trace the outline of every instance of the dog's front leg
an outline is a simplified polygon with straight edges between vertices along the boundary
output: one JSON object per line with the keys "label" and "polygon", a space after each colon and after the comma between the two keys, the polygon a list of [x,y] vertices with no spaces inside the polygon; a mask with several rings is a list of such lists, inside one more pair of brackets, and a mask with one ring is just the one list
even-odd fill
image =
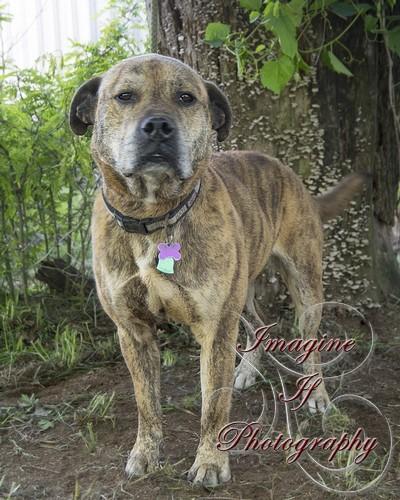
{"label": "dog's front leg", "polygon": [[207,323],[202,325],[198,332],[193,332],[201,345],[201,354],[200,358],[202,398],[201,437],[195,461],[188,474],[188,478],[196,484],[211,487],[230,480],[229,454],[218,450],[216,446],[219,432],[229,421],[229,416],[233,385],[235,361],[235,347],[238,334],[239,322],[238,318],[223,317],[220,321],[214,324]]}
{"label": "dog's front leg", "polygon": [[160,355],[156,335],[150,327],[140,324],[132,324],[129,329],[119,327],[118,332],[122,353],[132,378],[138,410],[138,428],[136,442],[130,454],[126,467],[126,474],[131,475],[141,475],[156,470],[159,465],[159,455],[162,438],[161,408],[160,401]]}

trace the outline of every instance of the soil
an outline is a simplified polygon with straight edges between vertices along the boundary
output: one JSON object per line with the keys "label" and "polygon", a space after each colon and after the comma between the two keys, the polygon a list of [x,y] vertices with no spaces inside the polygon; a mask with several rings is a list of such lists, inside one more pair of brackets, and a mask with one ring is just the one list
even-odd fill
{"label": "soil", "polygon": [[[164,414],[164,466],[160,471],[141,478],[127,478],[124,474],[125,462],[134,441],[137,425],[137,414],[132,385],[128,372],[121,359],[108,365],[73,373],[68,378],[41,385],[28,380],[2,394],[0,402],[2,406],[16,405],[21,395],[34,393],[43,408],[71,401],[71,410],[68,418],[56,422],[52,428],[41,431],[35,423],[14,423],[0,433],[1,454],[0,459],[0,497],[5,498],[14,489],[12,498],[31,499],[130,499],[180,499],[203,498],[226,499],[288,499],[307,498],[311,499],[340,498],[340,495],[328,493],[312,483],[295,464],[287,464],[283,452],[235,455],[231,457],[232,482],[212,490],[196,487],[186,481],[184,474],[190,467],[194,459],[199,436],[200,422],[198,349],[194,344],[187,346],[169,345],[178,355],[178,362],[173,366],[162,368],[162,387]],[[399,360],[400,330],[398,308],[392,307],[367,312],[379,339],[372,363],[342,387],[373,401],[391,422],[395,444],[400,440],[400,365]],[[115,391],[113,410],[114,420],[105,419],[94,422],[93,427],[96,437],[95,449],[90,451],[79,433],[82,429],[76,416],[95,393],[111,393]],[[391,464],[384,479],[370,493],[355,497],[391,499],[400,498],[400,469],[399,456],[395,445]],[[247,411],[247,419],[256,417],[261,409],[260,383],[240,397],[236,397],[233,410],[233,419]],[[371,416],[372,432],[385,439],[384,421]],[[285,431],[284,419],[280,418],[278,426],[279,430]],[[365,420],[369,412],[364,409],[357,415]],[[270,375],[273,371],[270,366],[266,373]],[[192,396],[192,405],[187,400]]]}

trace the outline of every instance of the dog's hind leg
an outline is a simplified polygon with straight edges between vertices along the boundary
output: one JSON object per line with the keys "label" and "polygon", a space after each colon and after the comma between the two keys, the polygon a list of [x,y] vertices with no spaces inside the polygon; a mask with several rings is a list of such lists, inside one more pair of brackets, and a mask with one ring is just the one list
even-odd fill
{"label": "dog's hind leg", "polygon": [[[235,389],[242,390],[250,387],[255,384],[257,374],[261,368],[262,346],[261,344],[258,348],[248,352],[243,352],[241,360],[235,371],[235,380],[234,385]],[[256,310],[255,305],[255,288],[254,283],[250,283],[248,290],[244,312],[243,316],[243,320],[247,336],[246,350],[251,348],[251,347],[255,342],[255,330],[264,325]]]}
{"label": "dog's hind leg", "polygon": [[150,327],[140,323],[135,323],[131,322],[129,328],[118,326],[118,332],[122,353],[132,378],[138,412],[138,428],[136,442],[130,454],[126,467],[126,472],[129,476],[136,475],[142,475],[157,469],[159,465],[159,459],[160,445],[162,441],[161,409],[160,400],[160,355],[156,335]]}
{"label": "dog's hind leg", "polygon": [[[317,338],[318,331],[321,319],[323,297],[322,280],[322,261],[320,245],[317,240],[302,242],[300,237],[300,244],[287,246],[288,250],[278,250],[274,253],[280,260],[280,273],[288,288],[295,307],[299,330],[302,337],[308,340]],[[321,383],[312,393],[308,400],[310,412],[314,413],[318,410],[323,413],[329,403],[329,399],[322,376],[320,352],[313,352],[304,364],[304,371],[306,375],[318,374],[321,379]]]}

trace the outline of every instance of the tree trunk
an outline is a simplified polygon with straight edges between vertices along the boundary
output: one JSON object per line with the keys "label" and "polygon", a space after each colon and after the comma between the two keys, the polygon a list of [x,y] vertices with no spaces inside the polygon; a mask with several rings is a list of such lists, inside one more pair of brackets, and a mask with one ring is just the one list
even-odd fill
{"label": "tree trunk", "polygon": [[[278,97],[262,87],[258,81],[242,81],[237,77],[236,63],[232,56],[222,50],[211,48],[203,40],[207,23],[218,21],[231,25],[233,31],[248,29],[247,14],[234,2],[226,0],[164,0],[159,3],[159,52],[180,59],[195,69],[205,78],[217,82],[230,99],[233,109],[234,121],[231,135],[223,145],[224,149],[257,149],[276,156],[302,176],[312,193],[316,193],[335,183],[343,174],[355,170],[372,172],[374,180],[369,209],[365,201],[354,212],[326,228],[327,249],[326,274],[329,282],[337,280],[338,290],[342,290],[342,281],[347,279],[353,292],[358,293],[365,287],[365,265],[369,265],[365,253],[368,239],[372,249],[373,279],[383,295],[399,295],[400,281],[399,268],[392,245],[392,231],[397,204],[397,193],[399,181],[399,158],[393,138],[393,117],[389,109],[388,78],[388,58],[383,56],[384,44],[368,42],[363,30],[362,22],[356,22],[343,41],[348,47],[354,58],[351,68],[354,78],[337,75],[319,65],[297,83],[293,83]],[[264,301],[269,299],[265,281],[257,288]],[[346,22],[338,18],[333,18],[333,30],[342,30]],[[343,262],[351,261],[353,267],[343,269]],[[315,29],[315,39],[319,38],[318,25]],[[345,246],[343,240],[342,233],[346,236]],[[359,255],[359,263],[353,263]],[[368,225],[371,229],[368,238]]]}

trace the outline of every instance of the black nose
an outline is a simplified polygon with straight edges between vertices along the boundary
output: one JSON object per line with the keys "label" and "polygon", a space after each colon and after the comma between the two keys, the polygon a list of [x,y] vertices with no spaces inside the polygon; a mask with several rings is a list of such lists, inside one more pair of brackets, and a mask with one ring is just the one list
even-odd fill
{"label": "black nose", "polygon": [[171,138],[175,133],[175,128],[173,122],[167,117],[163,116],[153,117],[147,117],[141,122],[140,127],[141,132],[144,137],[148,139],[155,140],[163,141]]}

